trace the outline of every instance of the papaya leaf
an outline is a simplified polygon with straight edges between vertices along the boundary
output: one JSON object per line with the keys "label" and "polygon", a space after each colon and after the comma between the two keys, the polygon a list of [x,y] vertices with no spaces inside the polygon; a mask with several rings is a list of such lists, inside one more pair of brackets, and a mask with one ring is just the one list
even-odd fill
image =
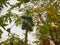
{"label": "papaya leaf", "polygon": [[7,1],[8,0],[0,0],[0,12],[2,9],[4,4],[6,7]]}
{"label": "papaya leaf", "polygon": [[22,3],[26,3],[30,1],[31,0],[17,0]]}
{"label": "papaya leaf", "polygon": [[7,26],[9,24],[2,24],[1,27],[5,30],[6,30],[4,26]]}
{"label": "papaya leaf", "polygon": [[0,30],[0,39],[3,32]]}

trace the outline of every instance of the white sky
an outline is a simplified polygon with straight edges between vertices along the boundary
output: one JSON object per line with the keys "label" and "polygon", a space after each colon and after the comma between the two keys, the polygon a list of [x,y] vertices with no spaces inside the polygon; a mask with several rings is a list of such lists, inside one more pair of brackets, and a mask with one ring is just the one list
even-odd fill
{"label": "white sky", "polygon": [[[20,38],[23,39],[25,36],[24,36],[25,31],[22,30],[21,27],[17,27],[14,25],[13,28],[11,30],[12,33],[18,34]],[[35,38],[33,37],[33,34],[35,34],[36,31],[35,30],[32,32],[28,34],[28,39],[30,42],[29,43],[32,43],[33,41],[35,41]],[[4,30],[0,27],[0,29],[2,29],[2,30],[4,32],[1,39],[0,39],[0,42],[6,40],[9,37],[7,36],[8,35],[8,32],[5,31],[5,30]],[[11,7],[8,5],[8,8],[7,7],[4,7],[4,9],[2,10],[1,15],[6,14],[7,13],[7,11]],[[9,2],[10,2],[10,4],[12,5],[12,4],[15,5],[16,2],[17,2],[17,0],[10,0]],[[12,10],[12,12],[19,14],[23,12],[18,12],[18,11],[16,11],[16,9],[15,10]],[[6,29],[11,27],[14,23],[9,24],[8,26],[6,26]],[[35,28],[34,28],[35,29]],[[33,44],[32,45],[33,45]]]}

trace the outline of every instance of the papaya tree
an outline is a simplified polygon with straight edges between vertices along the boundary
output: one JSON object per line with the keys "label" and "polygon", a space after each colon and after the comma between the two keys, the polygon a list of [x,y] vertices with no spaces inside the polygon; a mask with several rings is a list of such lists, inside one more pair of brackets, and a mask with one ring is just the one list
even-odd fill
{"label": "papaya tree", "polygon": [[[39,40],[42,36],[46,37],[45,36],[51,36],[51,38],[54,42],[55,43],[55,45],[59,45],[59,43],[58,42],[60,42],[60,41],[58,40],[59,38],[56,38],[60,36],[57,36],[58,34],[60,35],[59,33],[59,28],[60,26],[59,26],[59,19],[60,19],[60,16],[59,13],[60,13],[59,11],[59,8],[60,6],[59,6],[59,1],[57,0],[56,2],[55,0],[52,1],[52,0],[47,1],[47,0],[41,0],[42,4],[40,4],[40,6],[37,6],[37,8],[35,8],[35,12],[39,14],[36,17],[38,17],[39,20],[37,20],[37,26],[38,28],[37,29],[38,32],[39,32],[39,34],[38,37],[40,37]],[[43,40],[43,45],[45,45],[44,43],[44,40]],[[47,43],[46,45],[48,45]],[[39,4],[36,4],[39,5]],[[52,26],[52,25],[54,25]],[[41,35],[43,35],[41,36]],[[46,39],[47,40],[47,38]],[[40,35],[40,36],[39,36]],[[43,38],[44,39],[44,38]],[[55,41],[54,41],[55,40]],[[47,41],[48,42],[48,41]],[[50,45],[50,44],[49,44]]]}
{"label": "papaya tree", "polygon": [[28,39],[27,41],[28,35],[28,31],[32,31],[33,30],[32,27],[34,26],[33,22],[32,17],[28,16],[22,16],[22,19],[24,19],[22,27],[23,31],[25,29],[26,30],[25,37],[25,45],[28,45]]}
{"label": "papaya tree", "polygon": [[[8,13],[4,16],[4,21],[3,22],[5,21],[8,22],[9,19],[9,22],[12,22],[12,20],[11,19],[13,18],[13,21],[15,21],[15,23],[16,25],[20,25],[21,22],[22,22],[22,29],[25,29],[26,30],[26,34],[25,34],[25,45],[29,45],[27,44],[28,31],[32,31],[33,29],[32,28],[35,25],[33,24],[33,19],[32,19],[32,16],[27,16],[27,15],[33,15],[30,13],[30,10],[29,10],[26,8],[27,10],[26,10],[26,15],[24,16],[19,17],[18,15],[11,15],[11,10],[13,10],[14,8],[19,7],[20,8],[20,6],[23,3],[25,4],[28,3],[30,0],[18,0],[19,1],[19,3],[16,3],[16,5],[11,5],[11,8],[8,10]],[[2,3],[3,0],[2,1],[0,1],[1,2],[1,7],[3,7],[3,4],[5,5],[5,4],[7,0],[4,1],[4,3]],[[5,25],[1,25],[5,29],[3,26],[5,26]],[[6,31],[8,31],[10,33],[10,30],[8,31],[8,29]],[[22,22],[22,20],[24,21]],[[23,19],[21,20],[21,19]]]}
{"label": "papaya tree", "polygon": [[[12,5],[10,9],[9,8],[8,13],[4,16],[4,18],[5,16],[4,21],[8,22],[9,19],[9,22],[12,22],[11,18],[12,19],[13,17],[14,22],[15,20],[16,25],[20,25],[21,21],[21,17],[23,19],[22,28],[22,29],[26,29],[25,40],[25,42],[26,44],[24,45],[27,45],[27,37],[29,37],[27,35],[29,30],[33,31],[32,30],[32,26],[34,26],[32,19],[32,17],[26,16],[24,17],[24,16],[20,17],[17,15],[11,15],[11,10],[12,10],[17,7],[19,7],[22,3],[26,3],[30,1],[28,0],[17,0],[20,2],[15,5]],[[9,30],[7,28],[7,30],[5,31],[11,32],[9,31],[11,30],[7,31]],[[24,19],[26,17],[25,21]],[[27,11],[27,13],[28,13],[28,12]]]}
{"label": "papaya tree", "polygon": [[[28,32],[33,30],[34,23],[33,22],[33,15],[34,15],[33,11],[33,7],[28,6],[26,3],[30,1],[25,2],[27,1],[26,0],[22,2],[24,4],[25,8],[21,10],[22,9],[18,9],[24,13],[25,14],[21,16],[15,15],[14,16],[14,20],[17,27],[19,24],[19,27],[21,23],[23,25],[21,25],[23,30],[26,30],[25,37],[25,45],[28,45],[28,38],[27,40],[28,36]],[[13,9],[12,7],[11,9]],[[20,5],[21,5],[21,4],[20,3]],[[18,5],[17,6],[18,8]],[[14,6],[14,8],[15,8],[15,7]]]}

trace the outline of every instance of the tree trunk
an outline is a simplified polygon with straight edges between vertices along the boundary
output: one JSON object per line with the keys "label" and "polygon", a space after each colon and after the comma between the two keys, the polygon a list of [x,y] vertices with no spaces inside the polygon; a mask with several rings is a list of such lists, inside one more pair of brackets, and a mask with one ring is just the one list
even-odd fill
{"label": "tree trunk", "polygon": [[25,37],[25,45],[28,45],[28,30],[26,30]]}
{"label": "tree trunk", "polygon": [[43,40],[43,45],[50,45],[50,42],[47,37],[44,37]]}

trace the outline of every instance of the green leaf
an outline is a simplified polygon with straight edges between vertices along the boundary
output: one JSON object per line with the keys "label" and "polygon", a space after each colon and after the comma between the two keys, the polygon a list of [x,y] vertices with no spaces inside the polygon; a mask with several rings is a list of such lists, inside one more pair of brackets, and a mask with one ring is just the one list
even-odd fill
{"label": "green leaf", "polygon": [[30,1],[31,0],[17,0],[22,3],[26,3]]}
{"label": "green leaf", "polygon": [[2,24],[2,26],[7,26],[9,24]]}
{"label": "green leaf", "polygon": [[0,43],[2,45],[2,44],[5,45],[24,45],[23,39],[22,41],[20,38],[19,38],[14,35],[16,34],[12,34],[8,39]]}
{"label": "green leaf", "polygon": [[5,6],[7,4],[7,0],[0,0],[0,12],[2,9],[4,4]]}
{"label": "green leaf", "polygon": [[1,16],[0,19],[0,27],[3,23],[4,16]]}
{"label": "green leaf", "polygon": [[58,20],[56,19],[48,13],[47,13],[46,17],[46,21],[49,23],[52,22],[56,22]]}
{"label": "green leaf", "polygon": [[16,26],[21,25],[23,21],[21,17],[16,15],[15,20],[15,22]]}
{"label": "green leaf", "polygon": [[3,33],[0,29],[0,34],[2,34]]}
{"label": "green leaf", "polygon": [[0,30],[0,39],[3,32]]}
{"label": "green leaf", "polygon": [[41,25],[43,26],[39,26],[39,30],[42,35],[49,34],[49,27],[45,25]]}
{"label": "green leaf", "polygon": [[4,16],[1,16],[0,19],[0,25],[5,31],[5,27],[3,27],[8,25],[9,24],[4,24]]}
{"label": "green leaf", "polygon": [[6,30],[4,26],[7,26],[9,24],[2,24],[1,27],[5,30]]}

